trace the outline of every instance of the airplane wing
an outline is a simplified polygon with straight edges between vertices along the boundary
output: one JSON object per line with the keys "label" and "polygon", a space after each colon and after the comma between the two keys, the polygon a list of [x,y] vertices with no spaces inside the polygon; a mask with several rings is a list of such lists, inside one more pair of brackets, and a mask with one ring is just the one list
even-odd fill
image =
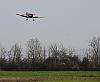
{"label": "airplane wing", "polygon": [[32,18],[43,18],[45,17],[41,17],[36,16],[34,17]]}
{"label": "airplane wing", "polygon": [[17,15],[24,17],[28,17],[26,15],[16,14]]}

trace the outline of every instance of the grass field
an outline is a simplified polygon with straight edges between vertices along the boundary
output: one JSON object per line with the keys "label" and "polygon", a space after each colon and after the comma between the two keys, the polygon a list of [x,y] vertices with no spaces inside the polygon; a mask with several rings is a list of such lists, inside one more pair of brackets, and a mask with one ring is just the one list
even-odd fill
{"label": "grass field", "polygon": [[29,71],[31,72],[25,71],[27,72],[21,71],[0,71],[0,82],[100,82],[100,71]]}

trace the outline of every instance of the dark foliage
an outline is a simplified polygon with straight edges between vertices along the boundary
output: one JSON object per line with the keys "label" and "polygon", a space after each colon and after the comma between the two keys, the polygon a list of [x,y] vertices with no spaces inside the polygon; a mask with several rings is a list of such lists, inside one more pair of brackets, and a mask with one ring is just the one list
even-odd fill
{"label": "dark foliage", "polygon": [[46,70],[44,71],[49,70],[47,71],[52,70],[52,71],[56,70],[54,71],[60,70],[58,71],[63,70],[100,70],[100,43],[99,41],[100,39],[95,38],[94,37],[92,41],[91,39],[90,45],[91,47],[89,53],[88,52],[84,55],[88,55],[83,57],[84,58],[79,58],[75,52],[75,50],[71,48],[69,49],[64,48],[63,45],[57,46],[59,45],[55,44],[50,45],[48,49],[46,51],[46,48],[43,48],[40,43],[39,40],[35,39],[30,39],[32,40],[27,41],[26,48],[27,46],[26,50],[26,53],[22,54],[22,48],[17,44],[13,45],[11,49],[8,51],[3,48],[1,48],[0,57],[0,70],[18,70],[27,71],[27,70],[31,71],[36,70],[34,71]]}

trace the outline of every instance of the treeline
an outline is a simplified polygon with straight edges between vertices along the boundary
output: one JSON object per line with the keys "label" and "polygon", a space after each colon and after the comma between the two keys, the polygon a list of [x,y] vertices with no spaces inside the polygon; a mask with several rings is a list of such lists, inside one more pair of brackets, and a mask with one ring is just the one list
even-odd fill
{"label": "treeline", "polygon": [[40,41],[37,39],[31,39],[26,42],[25,46],[26,46],[25,51],[24,52],[20,45],[16,43],[16,44],[12,46],[10,50],[6,50],[5,48],[1,47],[0,50],[0,70],[30,70],[100,70],[100,38],[98,37],[94,37],[89,43],[89,48],[85,50],[82,50],[80,54],[79,55],[78,51],[72,48],[65,48],[62,44],[58,45],[56,44],[52,44],[46,48],[47,47],[42,47]]}

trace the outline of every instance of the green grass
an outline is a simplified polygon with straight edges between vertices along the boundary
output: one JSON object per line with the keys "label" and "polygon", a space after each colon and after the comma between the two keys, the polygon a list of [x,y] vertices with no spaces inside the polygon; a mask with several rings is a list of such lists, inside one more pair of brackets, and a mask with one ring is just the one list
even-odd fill
{"label": "green grass", "polygon": [[100,82],[100,71],[25,71],[27,72],[23,71],[0,71],[0,78],[30,78],[41,79],[38,81],[43,82]]}

